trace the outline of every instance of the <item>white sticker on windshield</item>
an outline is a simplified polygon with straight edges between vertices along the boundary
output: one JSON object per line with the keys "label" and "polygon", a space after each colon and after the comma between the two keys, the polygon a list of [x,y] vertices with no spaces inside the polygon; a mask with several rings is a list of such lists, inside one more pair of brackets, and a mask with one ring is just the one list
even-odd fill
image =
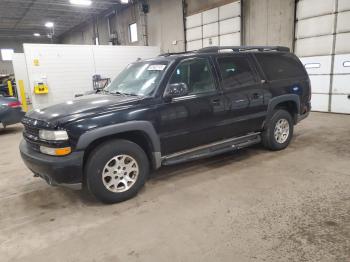
{"label": "white sticker on windshield", "polygon": [[160,64],[156,64],[154,65],[150,65],[147,70],[153,71],[151,70],[160,71],[165,70],[163,69],[167,66],[165,65]]}

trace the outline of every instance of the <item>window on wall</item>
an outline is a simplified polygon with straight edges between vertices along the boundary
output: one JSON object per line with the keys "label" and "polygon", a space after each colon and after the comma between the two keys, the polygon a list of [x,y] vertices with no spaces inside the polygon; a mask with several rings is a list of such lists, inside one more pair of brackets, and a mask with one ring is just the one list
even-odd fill
{"label": "window on wall", "polygon": [[137,24],[135,23],[131,24],[129,26],[130,41],[131,43],[136,42],[138,41],[138,37]]}
{"label": "window on wall", "polygon": [[13,49],[1,49],[1,56],[3,61],[12,61],[12,59],[14,51]]}

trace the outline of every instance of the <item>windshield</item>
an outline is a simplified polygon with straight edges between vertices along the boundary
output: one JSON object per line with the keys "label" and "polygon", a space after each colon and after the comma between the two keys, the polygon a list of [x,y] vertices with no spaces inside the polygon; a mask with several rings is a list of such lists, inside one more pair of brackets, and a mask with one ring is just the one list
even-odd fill
{"label": "windshield", "polygon": [[162,77],[169,62],[163,61],[159,61],[157,62],[153,61],[151,62],[139,62],[128,65],[126,69],[125,69],[112,81],[110,85],[106,87],[105,91],[114,94],[122,94],[142,96],[147,96],[151,95],[153,91],[157,88]]}

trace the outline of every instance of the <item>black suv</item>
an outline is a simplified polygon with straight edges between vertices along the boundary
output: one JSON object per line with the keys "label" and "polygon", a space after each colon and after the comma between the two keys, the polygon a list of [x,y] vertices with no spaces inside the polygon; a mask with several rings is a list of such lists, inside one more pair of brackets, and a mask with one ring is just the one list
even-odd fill
{"label": "black suv", "polygon": [[175,164],[238,149],[262,142],[265,147],[272,150],[280,150],[287,147],[293,135],[293,126],[308,115],[310,108],[311,91],[309,78],[306,71],[298,58],[285,47],[211,47],[192,52],[160,55],[156,58],[132,63],[102,92],[81,97],[78,99],[28,113],[23,121],[25,128],[20,146],[21,155],[26,165],[35,175],[44,178],[50,185],[63,185],[80,188],[84,184],[92,194],[102,201],[110,203],[122,201],[133,197],[145,183],[150,171],[165,165]]}

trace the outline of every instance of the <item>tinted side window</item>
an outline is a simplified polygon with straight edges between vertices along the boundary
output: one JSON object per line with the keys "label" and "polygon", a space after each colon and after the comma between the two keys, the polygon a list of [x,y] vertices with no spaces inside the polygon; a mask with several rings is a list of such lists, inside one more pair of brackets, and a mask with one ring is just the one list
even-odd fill
{"label": "tinted side window", "polygon": [[183,82],[187,84],[189,89],[189,95],[194,94],[198,94],[216,90],[214,81],[213,76],[210,69],[210,64],[208,60],[203,58],[195,58],[197,59],[192,59],[181,62],[177,67],[174,72],[169,82],[170,84]]}
{"label": "tinted side window", "polygon": [[242,57],[222,57],[217,59],[220,70],[220,72],[223,82],[223,88],[228,89],[248,85],[256,83],[255,77],[247,59],[248,58]]}
{"label": "tinted side window", "polygon": [[269,80],[277,80],[294,78],[299,77],[305,77],[305,73],[301,64],[297,58],[291,55],[285,54],[276,54],[278,53],[273,54],[255,54],[262,68]]}

